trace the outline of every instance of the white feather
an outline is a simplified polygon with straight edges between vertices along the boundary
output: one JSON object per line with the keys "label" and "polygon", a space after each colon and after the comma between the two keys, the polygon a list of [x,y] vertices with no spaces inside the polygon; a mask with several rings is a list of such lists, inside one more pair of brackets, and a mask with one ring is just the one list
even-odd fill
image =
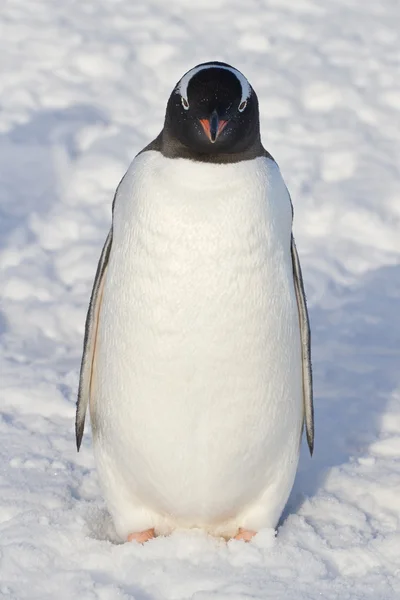
{"label": "white feather", "polygon": [[239,526],[252,529],[275,526],[289,494],[296,471],[303,417],[301,344],[291,257],[291,203],[277,164],[266,158],[226,165],[208,164],[181,159],[168,159],[151,150],[136,157],[118,190],[114,211],[113,242],[105,281],[98,335],[91,415],[94,426],[94,446],[100,480],[119,535],[124,538],[128,533],[154,527],[161,533],[177,527],[202,527],[223,535],[233,535]]}

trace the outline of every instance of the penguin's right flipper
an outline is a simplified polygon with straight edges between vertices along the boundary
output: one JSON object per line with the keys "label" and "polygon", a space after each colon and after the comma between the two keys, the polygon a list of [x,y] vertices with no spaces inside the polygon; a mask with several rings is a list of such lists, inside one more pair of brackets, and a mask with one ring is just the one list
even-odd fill
{"label": "penguin's right flipper", "polygon": [[96,273],[88,310],[86,319],[83,349],[83,354],[81,364],[75,426],[76,440],[77,450],[79,451],[84,430],[85,418],[88,405],[90,399],[97,338],[99,318],[102,301],[104,284],[112,243],[113,231],[111,227],[103,248],[98,265]]}

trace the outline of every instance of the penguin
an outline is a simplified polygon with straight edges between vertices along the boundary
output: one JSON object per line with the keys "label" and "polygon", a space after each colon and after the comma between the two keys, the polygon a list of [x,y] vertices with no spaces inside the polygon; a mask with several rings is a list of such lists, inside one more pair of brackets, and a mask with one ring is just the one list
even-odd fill
{"label": "penguin", "polygon": [[116,190],[112,211],[112,224],[99,260],[87,316],[76,413],[76,439],[78,452],[82,441],[86,411],[89,405],[94,453],[100,485],[120,540],[142,542],[178,529],[199,528],[214,536],[249,541],[260,529],[276,527],[294,482],[304,425],[311,455],[314,442],[314,425],[309,321],[300,263],[292,231],[293,210],[290,195],[275,160],[261,143],[257,95],[245,76],[237,69],[223,62],[206,62],[192,68],[178,81],[168,100],[162,132],[134,158]]}

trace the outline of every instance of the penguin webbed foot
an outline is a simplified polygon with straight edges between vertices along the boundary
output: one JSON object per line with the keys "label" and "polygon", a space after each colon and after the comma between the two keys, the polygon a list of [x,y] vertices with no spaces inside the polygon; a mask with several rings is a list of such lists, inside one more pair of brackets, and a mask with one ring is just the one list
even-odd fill
{"label": "penguin webbed foot", "polygon": [[233,539],[242,541],[246,542],[250,542],[252,539],[257,533],[256,531],[244,529],[245,528],[239,528],[239,530],[237,534],[233,538]]}
{"label": "penguin webbed foot", "polygon": [[[127,542],[134,542],[142,544],[156,537],[154,527],[140,532],[131,533],[127,537]],[[250,542],[257,533],[256,531],[245,529],[240,527],[238,532],[232,539],[246,542],[246,543]]]}
{"label": "penguin webbed foot", "polygon": [[155,531],[153,527],[152,529],[148,529],[141,532],[134,533],[130,533],[127,537],[127,541],[130,542],[135,542],[143,544],[148,541],[154,538],[155,538]]}

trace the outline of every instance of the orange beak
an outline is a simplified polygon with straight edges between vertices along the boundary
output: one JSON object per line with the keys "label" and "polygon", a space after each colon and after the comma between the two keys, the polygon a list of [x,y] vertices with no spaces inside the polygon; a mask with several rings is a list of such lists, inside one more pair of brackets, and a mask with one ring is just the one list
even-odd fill
{"label": "orange beak", "polygon": [[227,124],[228,120],[219,119],[217,112],[214,110],[209,119],[198,119],[207,137],[211,143],[215,143],[216,140]]}

